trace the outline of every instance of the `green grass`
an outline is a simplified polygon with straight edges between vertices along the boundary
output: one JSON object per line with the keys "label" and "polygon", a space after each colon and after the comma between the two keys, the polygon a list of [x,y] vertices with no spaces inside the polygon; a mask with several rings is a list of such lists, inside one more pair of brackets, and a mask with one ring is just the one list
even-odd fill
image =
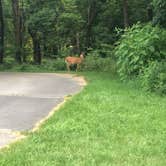
{"label": "green grass", "polygon": [[29,62],[30,63],[27,63],[19,64],[15,62],[12,60],[8,60],[2,64],[0,64],[0,71],[13,72],[51,72],[62,71],[66,70],[66,68],[65,64],[64,59],[46,59],[46,58],[42,61],[41,65],[36,65]]}
{"label": "green grass", "polygon": [[[36,65],[31,62],[32,61],[25,63],[19,64],[15,62],[13,58],[9,57],[7,57],[2,65],[1,63],[0,66],[0,71],[11,72],[53,72],[66,71],[66,65],[64,59],[65,58],[56,58],[58,59],[52,58],[43,58],[42,61],[41,65]],[[86,58],[81,66],[80,70],[85,72],[86,71],[101,71],[105,72],[108,71],[114,74],[116,73],[116,63],[114,59],[112,58],[108,58],[90,57],[91,56],[87,57]],[[74,71],[76,70],[76,66],[71,66],[71,70]]]}
{"label": "green grass", "polygon": [[122,83],[115,78],[111,77],[109,73],[84,73],[85,76],[89,83],[89,84],[82,92],[71,99],[44,124],[39,131],[29,134],[27,138],[19,143],[12,145],[12,147],[1,151],[0,154],[0,166],[62,166],[64,165],[69,166],[113,166],[166,166],[166,97],[162,97],[152,94],[146,94],[139,88],[138,88],[136,83]]}

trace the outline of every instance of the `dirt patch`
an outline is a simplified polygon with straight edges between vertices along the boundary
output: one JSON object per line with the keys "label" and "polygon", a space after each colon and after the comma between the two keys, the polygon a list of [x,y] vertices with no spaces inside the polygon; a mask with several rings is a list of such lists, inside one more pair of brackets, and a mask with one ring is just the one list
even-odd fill
{"label": "dirt patch", "polygon": [[56,75],[64,77],[74,79],[77,83],[78,81],[78,84],[82,87],[86,86],[87,84],[87,82],[83,76],[79,76],[75,74],[70,74],[66,73],[68,74],[56,74]]}

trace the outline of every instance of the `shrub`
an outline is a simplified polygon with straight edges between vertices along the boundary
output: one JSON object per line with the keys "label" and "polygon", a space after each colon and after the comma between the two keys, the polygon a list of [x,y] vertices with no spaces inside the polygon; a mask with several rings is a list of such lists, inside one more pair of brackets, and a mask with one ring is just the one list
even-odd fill
{"label": "shrub", "polygon": [[114,47],[113,45],[108,44],[100,43],[100,47],[99,45],[96,49],[88,48],[88,56],[99,57],[103,58],[110,57],[114,57],[113,51]]}
{"label": "shrub", "polygon": [[50,72],[61,71],[66,70],[66,66],[63,58],[61,59],[56,59],[50,58],[52,59],[46,58],[48,59],[43,59],[42,64],[40,65],[35,65],[31,63],[27,63],[19,64],[16,63],[12,60],[7,60],[4,64],[0,65],[0,71],[18,71],[31,72],[29,71],[34,72]]}
{"label": "shrub", "polygon": [[142,85],[146,90],[159,93],[162,94],[166,94],[166,62],[152,62],[144,71],[144,72],[141,78],[142,78]]}
{"label": "shrub", "polygon": [[166,1],[164,0],[153,0],[154,14],[153,22],[154,24],[158,24],[166,28]]}
{"label": "shrub", "polygon": [[60,58],[56,59],[45,59],[40,67],[40,68],[50,71],[62,71],[66,69],[64,58]]}
{"label": "shrub", "polygon": [[142,71],[144,67],[147,67],[150,62],[156,61],[160,61],[164,59],[166,59],[166,30],[161,29],[158,27],[153,27],[149,24],[144,26],[137,24],[132,27],[128,29],[127,28],[119,41],[118,40],[117,46],[115,49],[115,55],[117,58],[118,72],[120,76],[123,80],[129,77],[138,76],[141,71]]}
{"label": "shrub", "polygon": [[116,71],[116,64],[114,60],[115,59],[109,58],[111,57],[103,58],[95,56],[87,56],[84,62],[83,61],[82,70],[85,71],[110,71],[111,73],[115,73]]}

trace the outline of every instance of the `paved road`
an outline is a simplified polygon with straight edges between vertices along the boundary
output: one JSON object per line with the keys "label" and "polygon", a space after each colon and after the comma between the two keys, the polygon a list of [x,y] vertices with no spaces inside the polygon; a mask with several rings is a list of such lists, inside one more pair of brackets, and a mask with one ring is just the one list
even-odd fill
{"label": "paved road", "polygon": [[72,77],[67,77],[63,75],[52,74],[42,73],[44,74],[18,73],[0,73],[0,129],[7,129],[15,131],[19,131],[28,130],[33,128],[34,124],[44,117],[47,116],[50,111],[58,104],[63,101],[63,98],[67,95],[69,95],[79,91],[81,87]]}

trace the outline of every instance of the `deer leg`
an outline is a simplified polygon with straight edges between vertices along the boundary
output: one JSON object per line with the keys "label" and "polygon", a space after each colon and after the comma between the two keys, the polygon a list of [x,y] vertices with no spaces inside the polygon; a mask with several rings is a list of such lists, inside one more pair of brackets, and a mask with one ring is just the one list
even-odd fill
{"label": "deer leg", "polygon": [[76,71],[77,72],[80,66],[78,65],[80,64],[77,64]]}
{"label": "deer leg", "polygon": [[70,72],[70,65],[68,64],[66,64],[68,72],[69,70]]}

